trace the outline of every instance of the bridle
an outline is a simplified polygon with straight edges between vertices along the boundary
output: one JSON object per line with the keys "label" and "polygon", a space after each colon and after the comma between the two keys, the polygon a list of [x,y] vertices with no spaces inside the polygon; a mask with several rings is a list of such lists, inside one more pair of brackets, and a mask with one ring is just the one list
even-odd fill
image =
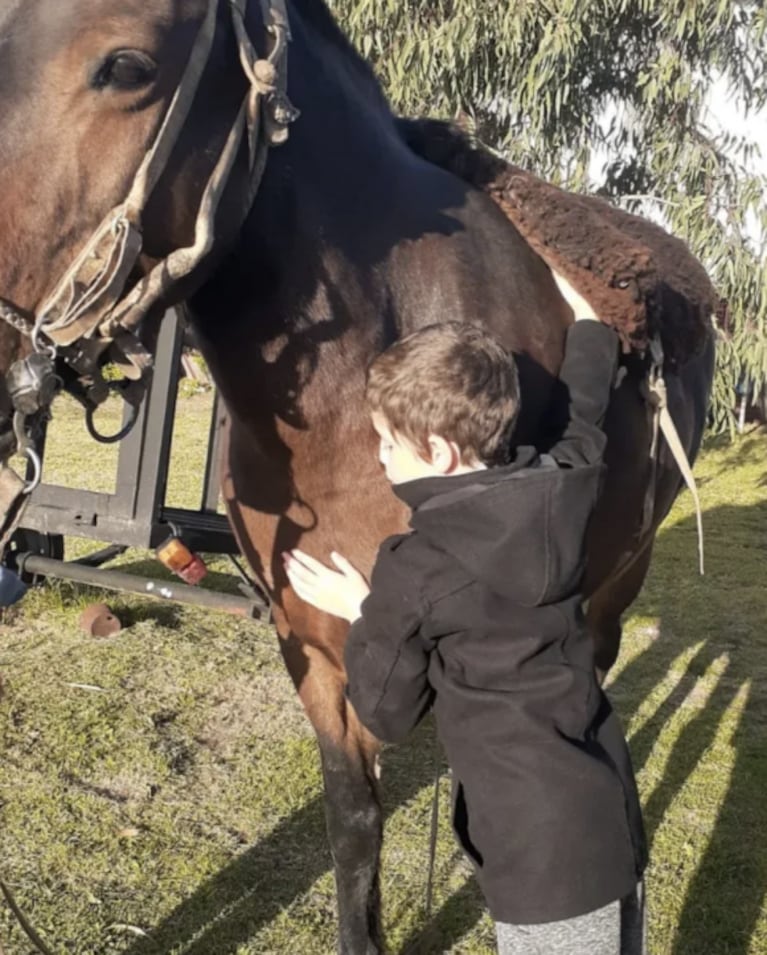
{"label": "bridle", "polygon": [[[138,337],[139,325],[151,308],[161,302],[178,282],[191,274],[213,249],[215,216],[244,140],[247,144],[248,170],[247,194],[233,228],[238,231],[249,212],[264,174],[269,147],[283,143],[298,112],[287,98],[287,50],[290,37],[286,0],[260,0],[265,28],[270,38],[271,51],[260,59],[245,28],[248,0],[210,0],[184,71],[152,145],[136,173],[126,199],[109,211],[36,314],[30,317],[0,297],[0,318],[31,339],[33,354],[12,366],[6,379],[14,410],[14,425],[17,447],[40,470],[26,423],[32,412],[47,411],[56,358],[61,358],[74,371],[92,435],[97,438],[91,415],[115,387],[106,382],[100,370],[100,360],[106,348],[125,376],[118,389],[135,412],[143,396],[153,359]],[[125,285],[143,249],[142,221],[145,208],[180,138],[209,60],[222,4],[229,12],[248,89],[214,168],[201,194],[191,245],[174,250],[125,293]],[[0,472],[0,552],[9,534],[7,501],[1,485],[11,476]],[[28,496],[36,481],[20,482],[18,493]],[[119,440],[129,430],[125,430],[102,441]]]}

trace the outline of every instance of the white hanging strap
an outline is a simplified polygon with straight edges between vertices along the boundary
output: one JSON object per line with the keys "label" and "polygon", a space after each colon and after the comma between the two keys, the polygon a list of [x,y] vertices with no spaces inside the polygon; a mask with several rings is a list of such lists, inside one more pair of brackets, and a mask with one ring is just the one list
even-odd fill
{"label": "white hanging strap", "polygon": [[653,417],[653,450],[657,455],[657,428],[659,428],[665,439],[669,449],[693,498],[696,515],[698,542],[699,566],[700,574],[704,575],[704,539],[701,506],[696,482],[684,448],[668,408],[666,383],[662,373],[662,350],[658,339],[654,339],[652,344],[654,363],[654,371],[648,384],[648,388],[655,411]]}

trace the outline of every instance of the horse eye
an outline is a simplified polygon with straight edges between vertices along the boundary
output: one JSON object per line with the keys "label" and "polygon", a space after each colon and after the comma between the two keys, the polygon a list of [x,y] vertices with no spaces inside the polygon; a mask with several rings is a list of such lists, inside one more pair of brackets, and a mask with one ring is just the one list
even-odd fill
{"label": "horse eye", "polygon": [[122,91],[130,91],[139,89],[149,84],[155,77],[157,70],[157,65],[148,55],[140,51],[128,50],[121,50],[112,53],[103,61],[92,78],[91,85],[98,90],[109,88]]}

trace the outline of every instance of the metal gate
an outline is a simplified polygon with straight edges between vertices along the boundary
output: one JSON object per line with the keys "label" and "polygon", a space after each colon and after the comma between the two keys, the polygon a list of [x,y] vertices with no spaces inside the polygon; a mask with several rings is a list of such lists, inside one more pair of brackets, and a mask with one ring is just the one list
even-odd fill
{"label": "metal gate", "polygon": [[[161,324],[151,382],[131,432],[120,442],[114,493],[104,493],[43,483],[33,492],[20,526],[3,560],[25,577],[50,576],[228,611],[257,618],[268,611],[267,601],[237,562],[238,549],[226,517],[216,512],[220,489],[217,470],[224,409],[216,393],[209,430],[200,503],[198,510],[169,507],[165,502],[184,333],[183,319],[176,310],[168,312]],[[191,551],[230,555],[240,581],[241,595],[227,594],[197,586],[140,577],[104,568],[105,564],[131,547],[155,549],[172,535],[179,536]],[[66,535],[110,543],[91,554],[75,561],[64,562],[61,542]]]}

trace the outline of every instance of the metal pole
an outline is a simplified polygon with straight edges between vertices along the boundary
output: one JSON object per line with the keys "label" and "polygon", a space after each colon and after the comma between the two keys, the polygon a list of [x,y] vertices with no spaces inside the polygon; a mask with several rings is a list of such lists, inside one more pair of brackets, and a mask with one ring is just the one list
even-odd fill
{"label": "metal pole", "polygon": [[119,571],[90,568],[84,565],[42,557],[27,552],[16,555],[16,562],[19,572],[60,578],[88,584],[110,590],[129,592],[166,601],[183,603],[257,619],[269,612],[266,603],[258,599],[217,592],[170,581],[147,578]]}

